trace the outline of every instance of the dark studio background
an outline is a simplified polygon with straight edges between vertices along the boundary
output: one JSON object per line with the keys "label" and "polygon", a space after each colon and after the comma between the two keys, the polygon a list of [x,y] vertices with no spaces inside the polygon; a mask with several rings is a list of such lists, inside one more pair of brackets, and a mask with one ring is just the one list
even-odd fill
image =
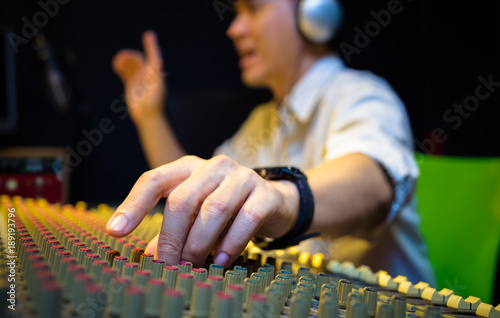
{"label": "dark studio background", "polygon": [[[58,65],[72,91],[72,103],[67,111],[60,112],[47,95],[45,67],[33,49],[33,40],[20,46],[16,58],[18,97],[18,127],[15,133],[0,135],[0,146],[54,146],[75,148],[85,137],[81,131],[96,129],[104,118],[109,118],[116,128],[71,172],[70,202],[78,201],[118,203],[124,198],[139,175],[148,169],[134,127],[128,118],[121,119],[122,112],[112,112],[113,101],[121,98],[123,86],[111,69],[111,58],[121,48],[141,48],[140,36],[145,29],[157,30],[168,74],[169,94],[166,112],[186,151],[204,157],[210,157],[214,147],[233,134],[255,105],[269,98],[268,92],[245,89],[240,82],[236,54],[225,32],[233,14],[225,11],[222,22],[211,1],[202,0],[184,1],[72,1],[59,7],[59,11],[41,30],[51,45]],[[418,151],[453,156],[500,156],[500,142],[497,111],[500,92],[495,93],[455,129],[443,119],[443,114],[470,95],[474,95],[479,75],[500,82],[500,22],[500,3],[496,1],[419,1],[401,0],[402,12],[392,16],[392,20],[360,53],[351,55],[350,67],[370,70],[387,79],[404,100],[410,115]],[[388,0],[344,0],[346,20],[338,41],[353,45],[356,25],[363,29],[367,23],[374,20],[369,11],[387,9]],[[0,22],[21,35],[22,17],[32,18],[41,9],[37,1],[2,1],[0,5]],[[446,140],[419,145],[430,138],[436,128],[447,136]]]}

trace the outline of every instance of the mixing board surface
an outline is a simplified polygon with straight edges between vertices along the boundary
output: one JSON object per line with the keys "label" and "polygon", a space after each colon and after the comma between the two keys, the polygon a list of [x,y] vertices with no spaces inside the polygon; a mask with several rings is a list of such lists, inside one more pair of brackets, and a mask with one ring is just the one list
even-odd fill
{"label": "mixing board surface", "polygon": [[295,318],[322,317],[350,318],[475,317],[500,318],[500,305],[493,307],[472,296],[464,299],[447,288],[439,291],[424,282],[411,282],[402,276],[393,277],[383,270],[375,273],[367,266],[356,267],[350,262],[325,261],[322,254],[299,253],[295,247],[266,253],[251,245],[228,269],[211,263],[210,257],[203,268],[194,268],[190,262],[167,264],[144,251],[147,243],[159,230],[162,215],[147,216],[140,226],[128,237],[119,240],[106,234],[105,225],[114,211],[104,204],[95,209],[88,209],[83,201],[73,205],[52,205],[41,199],[36,200],[2,196],[0,200],[1,227],[0,290],[2,294],[2,311],[0,317],[121,317],[125,318],[150,317],[172,318],[189,317],[241,317],[266,318],[291,317]]}

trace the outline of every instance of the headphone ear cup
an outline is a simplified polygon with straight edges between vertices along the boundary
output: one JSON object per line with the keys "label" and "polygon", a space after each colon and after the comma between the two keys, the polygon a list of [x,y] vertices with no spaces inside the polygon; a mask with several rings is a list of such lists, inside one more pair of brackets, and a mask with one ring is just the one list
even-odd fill
{"label": "headphone ear cup", "polygon": [[314,43],[321,44],[327,43],[333,39],[342,22],[343,12],[341,5],[337,0],[300,0],[297,12],[298,13],[297,22],[299,31],[306,40]]}

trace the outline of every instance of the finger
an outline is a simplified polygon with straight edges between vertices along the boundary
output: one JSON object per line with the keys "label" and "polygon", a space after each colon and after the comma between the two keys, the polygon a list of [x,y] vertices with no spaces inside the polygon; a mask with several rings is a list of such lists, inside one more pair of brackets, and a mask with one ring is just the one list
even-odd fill
{"label": "finger", "polygon": [[207,197],[201,206],[199,214],[195,221],[186,241],[182,254],[182,259],[190,260],[195,265],[200,266],[204,263],[209,253],[230,219],[241,207],[253,189],[255,184],[254,180],[245,173],[240,173],[235,177],[225,178],[218,188]]}
{"label": "finger", "polygon": [[176,187],[189,177],[195,167],[200,163],[201,159],[193,157],[184,157],[174,162],[161,166],[145,173],[140,177],[123,203],[117,209],[112,217],[107,224],[107,230],[110,235],[117,237],[122,237],[128,234],[138,226],[146,214],[148,214],[161,198],[167,196]]}
{"label": "finger", "polygon": [[225,267],[231,264],[241,253],[245,248],[251,239],[261,226],[270,216],[276,212],[275,210],[278,205],[275,201],[275,196],[270,197],[269,192],[265,188],[259,187],[250,194],[248,198],[239,211],[235,219],[226,235],[217,249],[214,256],[214,263],[221,265]]}
{"label": "finger", "polygon": [[144,56],[141,52],[133,50],[120,50],[114,57],[112,61],[112,67],[114,72],[125,82],[134,74],[144,65]]}
{"label": "finger", "polygon": [[161,50],[158,43],[156,33],[153,31],[149,30],[144,33],[142,39],[147,61],[150,65],[158,69],[162,67],[163,61]]}
{"label": "finger", "polygon": [[223,179],[223,175],[221,171],[203,169],[194,173],[174,190],[170,194],[166,202],[161,231],[159,237],[157,250],[158,258],[165,260],[168,264],[173,265],[182,260],[192,261],[192,259],[180,259],[194,219],[198,213],[203,202],[219,185]]}
{"label": "finger", "polygon": [[145,250],[145,253],[148,254],[152,254],[156,256],[156,253],[158,241],[159,235],[156,235],[148,244]]}

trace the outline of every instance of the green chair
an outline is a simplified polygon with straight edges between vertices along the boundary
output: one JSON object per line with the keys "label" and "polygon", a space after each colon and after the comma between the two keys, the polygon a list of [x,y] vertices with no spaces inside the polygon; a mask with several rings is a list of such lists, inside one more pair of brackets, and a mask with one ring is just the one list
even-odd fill
{"label": "green chair", "polygon": [[417,159],[421,173],[417,189],[419,211],[421,216],[421,230],[427,243],[429,257],[435,271],[438,288],[449,288],[462,297],[477,296],[484,302],[491,304],[495,286],[495,274],[497,267],[500,248],[500,158],[461,158],[426,156],[419,155]]}

